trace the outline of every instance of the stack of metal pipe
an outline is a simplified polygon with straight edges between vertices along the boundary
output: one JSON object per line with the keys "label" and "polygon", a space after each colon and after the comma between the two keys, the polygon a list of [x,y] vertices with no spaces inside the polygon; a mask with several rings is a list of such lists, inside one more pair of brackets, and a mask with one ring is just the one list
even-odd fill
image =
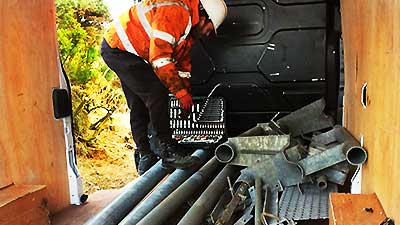
{"label": "stack of metal pipe", "polygon": [[349,176],[352,166],[359,166],[367,160],[367,152],[360,144],[345,128],[335,125],[330,117],[324,114],[325,102],[321,99],[275,121],[260,124],[236,137],[231,138],[214,149],[214,156],[208,151],[200,149],[192,153],[200,158],[199,164],[191,169],[168,171],[159,162],[137,180],[125,187],[124,192],[108,206],[86,223],[86,225],[111,225],[115,224],[126,225],[130,224],[147,225],[202,225],[206,224],[229,225],[242,225],[251,224],[262,225],[293,224],[299,220],[323,219],[328,217],[328,205],[329,193],[338,191],[338,185],[343,185]]}

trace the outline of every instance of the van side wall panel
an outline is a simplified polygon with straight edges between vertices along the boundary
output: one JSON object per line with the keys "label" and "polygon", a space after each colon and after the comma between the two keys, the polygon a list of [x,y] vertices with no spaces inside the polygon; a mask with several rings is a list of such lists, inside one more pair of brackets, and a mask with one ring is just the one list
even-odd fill
{"label": "van side wall panel", "polygon": [[56,121],[53,117],[52,99],[51,95],[53,87],[59,87],[56,32],[55,27],[55,2],[42,0],[34,1],[3,0],[0,5],[0,118],[1,122],[0,141],[0,160],[4,160],[10,180],[16,184],[23,184],[46,185],[48,192],[47,196],[50,211],[55,212],[69,205],[69,195],[66,165],[65,144],[62,121]]}
{"label": "van side wall panel", "polygon": [[[345,74],[345,125],[358,140],[363,136],[364,145],[368,151],[369,158],[362,172],[362,192],[367,193],[376,192],[388,216],[393,217],[396,221],[400,221],[400,168],[399,164],[400,160],[400,91],[400,0],[376,0],[372,1],[354,0],[352,1],[341,1],[342,22],[344,46]],[[368,83],[365,100],[367,107],[363,108],[361,101],[361,90],[364,83]]]}

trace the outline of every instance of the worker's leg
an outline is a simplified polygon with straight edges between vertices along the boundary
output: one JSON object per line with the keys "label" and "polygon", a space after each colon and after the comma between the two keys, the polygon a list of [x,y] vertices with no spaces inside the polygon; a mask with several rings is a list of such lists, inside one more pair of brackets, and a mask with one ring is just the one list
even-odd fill
{"label": "worker's leg", "polygon": [[140,153],[140,158],[137,167],[139,174],[143,173],[151,167],[157,160],[156,155],[151,152],[148,135],[149,113],[144,103],[140,97],[136,92],[141,92],[143,83],[140,78],[142,75],[143,60],[138,57],[126,52],[117,49],[113,49],[103,42],[102,45],[102,55],[104,60],[107,64],[118,76],[120,78],[122,87],[129,107],[131,111],[130,114],[130,120],[133,137],[137,147],[136,151]]}
{"label": "worker's leg", "polygon": [[183,152],[180,149],[176,140],[172,139],[172,131],[170,127],[170,120],[168,108],[168,89],[163,85],[149,65],[143,62],[143,63],[135,65],[134,73],[127,77],[125,76],[120,76],[120,78],[128,88],[134,92],[143,102],[148,110],[151,123],[153,127],[155,135],[159,139],[161,151],[160,155],[164,162],[172,166],[182,168],[192,166],[199,159],[194,157],[178,154]]}
{"label": "worker's leg", "polygon": [[156,163],[157,159],[156,155],[151,151],[148,135],[148,125],[150,121],[148,111],[145,105],[141,99],[126,86],[125,82],[121,81],[121,84],[125,94],[130,112],[130,121],[133,138],[136,144],[137,148],[135,154],[139,153],[139,157],[135,157],[135,162],[139,175],[141,175],[149,169]]}
{"label": "worker's leg", "polygon": [[150,150],[148,135],[148,130],[147,128],[150,121],[149,118],[149,114],[147,109],[143,101],[126,86],[125,82],[121,81],[122,88],[124,92],[130,112],[130,121],[132,134],[138,150],[141,154],[145,153]]}
{"label": "worker's leg", "polygon": [[150,67],[149,68],[149,77],[153,77],[152,81],[148,81],[151,85],[147,92],[142,94],[142,98],[146,105],[149,111],[150,119],[152,125],[156,135],[160,143],[161,152],[160,155],[163,160],[164,164],[176,167],[182,168],[189,167],[195,164],[199,159],[195,157],[189,156],[184,155],[182,150],[179,146],[176,140],[172,139],[172,131],[170,127],[170,121],[168,103],[169,99],[168,94],[169,92],[159,80]]}

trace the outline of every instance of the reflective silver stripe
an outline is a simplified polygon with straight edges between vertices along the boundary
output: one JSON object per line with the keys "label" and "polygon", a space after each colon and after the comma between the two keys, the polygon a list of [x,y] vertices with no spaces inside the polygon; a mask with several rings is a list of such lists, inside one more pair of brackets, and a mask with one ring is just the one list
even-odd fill
{"label": "reflective silver stripe", "polygon": [[178,44],[179,45],[182,41],[186,39],[187,35],[188,36],[192,26],[191,19],[190,15],[189,18],[187,26],[185,30],[185,32],[183,36],[179,39]]}
{"label": "reflective silver stripe", "polygon": [[[138,17],[145,31],[148,35],[149,38],[153,38],[155,37],[159,38],[168,42],[172,45],[176,45],[175,39],[173,36],[165,32],[157,30],[153,30],[150,24],[145,15],[147,12],[156,7],[168,6],[173,5],[181,6],[182,7],[188,11],[189,15],[188,25],[186,27],[184,35],[179,39],[178,44],[180,44],[188,35],[191,29],[192,25],[191,20],[190,11],[189,7],[185,4],[181,2],[157,2],[145,7],[144,8],[142,4],[138,4],[137,7]],[[164,34],[159,35],[160,33],[158,32],[163,32]],[[170,41],[173,40],[175,41]]]}
{"label": "reflective silver stripe", "polygon": [[119,38],[120,39],[122,44],[127,51],[133,54],[138,55],[138,54],[134,48],[122,26],[122,25],[119,19],[115,19],[117,20],[114,20],[114,25]]}
{"label": "reflective silver stripe", "polygon": [[190,78],[191,77],[191,73],[189,72],[178,71],[178,75],[183,78]]}
{"label": "reflective silver stripe", "polygon": [[155,69],[158,69],[162,67],[171,63],[173,63],[173,60],[170,58],[160,58],[156,60],[155,59],[152,63],[152,67]]}
{"label": "reflective silver stripe", "polygon": [[170,34],[166,32],[158,30],[153,30],[153,34],[155,38],[158,38],[170,43],[171,45],[175,45],[176,43],[176,41],[174,37]]}
{"label": "reflective silver stripe", "polygon": [[152,28],[145,15],[146,12],[143,7],[142,4],[138,4],[137,7],[137,9],[138,17],[145,31],[150,39],[153,38],[153,32]]}

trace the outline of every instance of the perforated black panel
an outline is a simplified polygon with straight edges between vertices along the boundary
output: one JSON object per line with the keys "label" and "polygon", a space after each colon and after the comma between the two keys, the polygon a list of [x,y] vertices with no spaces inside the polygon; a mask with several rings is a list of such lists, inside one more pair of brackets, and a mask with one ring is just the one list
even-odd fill
{"label": "perforated black panel", "polygon": [[[199,41],[193,49],[192,85],[194,96],[207,96],[213,87],[219,83],[223,83],[214,94],[224,98],[227,103],[227,126],[228,130],[241,124],[250,124],[263,120],[267,121],[277,112],[287,113],[301,107],[329,94],[336,94],[336,81],[339,76],[336,58],[338,38],[338,32],[334,30],[335,11],[339,7],[332,1],[290,0],[226,0],[228,7],[228,14],[227,18],[218,30],[218,36],[213,39]],[[332,107],[337,106],[337,102],[326,103]],[[329,89],[333,93],[326,93]]]}

